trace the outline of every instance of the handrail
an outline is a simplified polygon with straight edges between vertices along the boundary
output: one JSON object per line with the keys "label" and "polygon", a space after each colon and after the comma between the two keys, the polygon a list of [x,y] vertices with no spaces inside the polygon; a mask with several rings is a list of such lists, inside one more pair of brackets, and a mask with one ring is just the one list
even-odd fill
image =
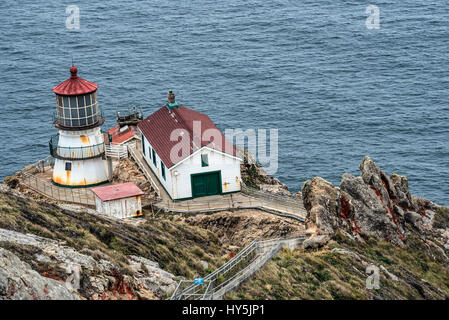
{"label": "handrail", "polygon": [[55,158],[69,160],[83,160],[95,158],[103,156],[105,153],[105,144],[101,143],[94,145],[89,146],[73,147],[63,147],[59,146],[59,134],[52,136],[49,142],[50,154]]}
{"label": "handrail", "polygon": [[304,209],[302,199],[297,199],[291,196],[285,195],[275,194],[271,194],[268,192],[253,188],[248,186],[242,182],[241,185],[241,190],[244,194],[258,198],[267,199],[272,201],[276,201],[284,203],[286,203],[293,206],[297,206],[301,209]]}
{"label": "handrail", "polygon": [[95,206],[95,201],[93,193],[90,189],[80,188],[73,189],[69,188],[62,188],[54,185],[34,175],[22,170],[21,172],[23,178],[21,182],[23,184],[37,192],[49,198],[60,201],[65,202],[72,203],[81,204],[93,207]]}
{"label": "handrail", "polygon": [[[186,299],[201,296],[203,299],[208,298],[221,298],[227,291],[231,290],[240,284],[245,279],[261,267],[278,252],[283,245],[304,241],[305,235],[295,237],[279,238],[264,240],[253,240],[249,245],[244,248],[233,258],[204,278],[204,282],[209,284],[203,294],[197,293],[205,288],[201,285],[193,284],[181,291],[181,284],[189,281],[184,280],[179,283],[170,299],[173,300],[184,298]],[[216,287],[213,286],[219,275],[228,273],[234,267],[248,257],[252,252],[256,252],[256,256],[246,262],[246,266],[241,269],[236,271],[232,276]],[[214,295],[219,292],[218,296]]]}
{"label": "handrail", "polygon": [[128,156],[128,149],[126,145],[121,145],[107,144],[106,147],[106,156],[112,158],[116,158],[120,160],[120,159],[127,158]]}
{"label": "handrail", "polygon": [[[211,281],[215,281],[217,277],[220,273],[225,273],[225,271],[229,270],[244,259],[252,252],[257,249],[258,240],[253,240],[250,244],[243,249],[229,261],[205,277],[204,280],[206,282]],[[197,285],[193,284],[187,288],[182,292],[182,295],[186,295],[189,297],[195,294],[196,291],[191,291],[197,289],[201,289],[201,287]],[[173,295],[173,297],[175,296],[176,290]]]}

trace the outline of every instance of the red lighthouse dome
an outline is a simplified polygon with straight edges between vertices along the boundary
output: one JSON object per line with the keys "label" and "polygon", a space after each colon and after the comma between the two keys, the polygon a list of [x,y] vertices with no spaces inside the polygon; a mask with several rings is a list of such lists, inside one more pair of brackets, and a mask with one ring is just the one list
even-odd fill
{"label": "red lighthouse dome", "polygon": [[94,83],[81,78],[77,74],[77,67],[73,65],[70,69],[71,77],[53,88],[53,92],[58,95],[72,96],[77,95],[82,95],[94,92],[98,89],[98,85]]}

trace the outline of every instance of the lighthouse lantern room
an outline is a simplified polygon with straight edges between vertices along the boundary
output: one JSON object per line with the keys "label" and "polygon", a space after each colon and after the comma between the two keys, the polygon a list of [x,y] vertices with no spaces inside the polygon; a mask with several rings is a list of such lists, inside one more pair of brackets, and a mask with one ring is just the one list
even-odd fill
{"label": "lighthouse lantern room", "polygon": [[55,159],[52,180],[55,184],[66,187],[87,187],[100,184],[108,181],[108,166],[105,156],[105,149],[104,138],[100,128],[105,121],[98,109],[97,94],[98,85],[83,79],[77,75],[77,69],[73,64],[70,70],[71,75],[69,79],[54,87],[52,91],[56,94],[57,114],[56,119],[53,123],[60,133],[52,137],[49,144],[51,154]]}

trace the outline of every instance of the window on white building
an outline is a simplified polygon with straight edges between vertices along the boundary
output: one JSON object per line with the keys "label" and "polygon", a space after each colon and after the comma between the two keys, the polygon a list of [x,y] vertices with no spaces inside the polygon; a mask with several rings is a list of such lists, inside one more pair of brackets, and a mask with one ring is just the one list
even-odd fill
{"label": "window on white building", "polygon": [[152,149],[152,153],[153,161],[154,166],[157,167],[156,155],[154,149]]}
{"label": "window on white building", "polygon": [[206,154],[202,154],[201,157],[201,161],[202,167],[206,167],[209,166],[208,157],[208,155]]}
{"label": "window on white building", "polygon": [[161,160],[161,171],[163,179],[166,180],[165,170],[165,166],[162,162]]}

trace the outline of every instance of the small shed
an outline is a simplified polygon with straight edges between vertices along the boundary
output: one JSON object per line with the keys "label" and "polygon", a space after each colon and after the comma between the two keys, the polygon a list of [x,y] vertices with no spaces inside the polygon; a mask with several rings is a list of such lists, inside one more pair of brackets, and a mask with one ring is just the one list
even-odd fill
{"label": "small shed", "polygon": [[91,189],[95,196],[96,207],[96,211],[100,214],[111,217],[118,218],[118,219],[142,215],[142,211],[141,196],[145,193],[133,183],[128,182],[129,183],[111,185],[93,188]]}

